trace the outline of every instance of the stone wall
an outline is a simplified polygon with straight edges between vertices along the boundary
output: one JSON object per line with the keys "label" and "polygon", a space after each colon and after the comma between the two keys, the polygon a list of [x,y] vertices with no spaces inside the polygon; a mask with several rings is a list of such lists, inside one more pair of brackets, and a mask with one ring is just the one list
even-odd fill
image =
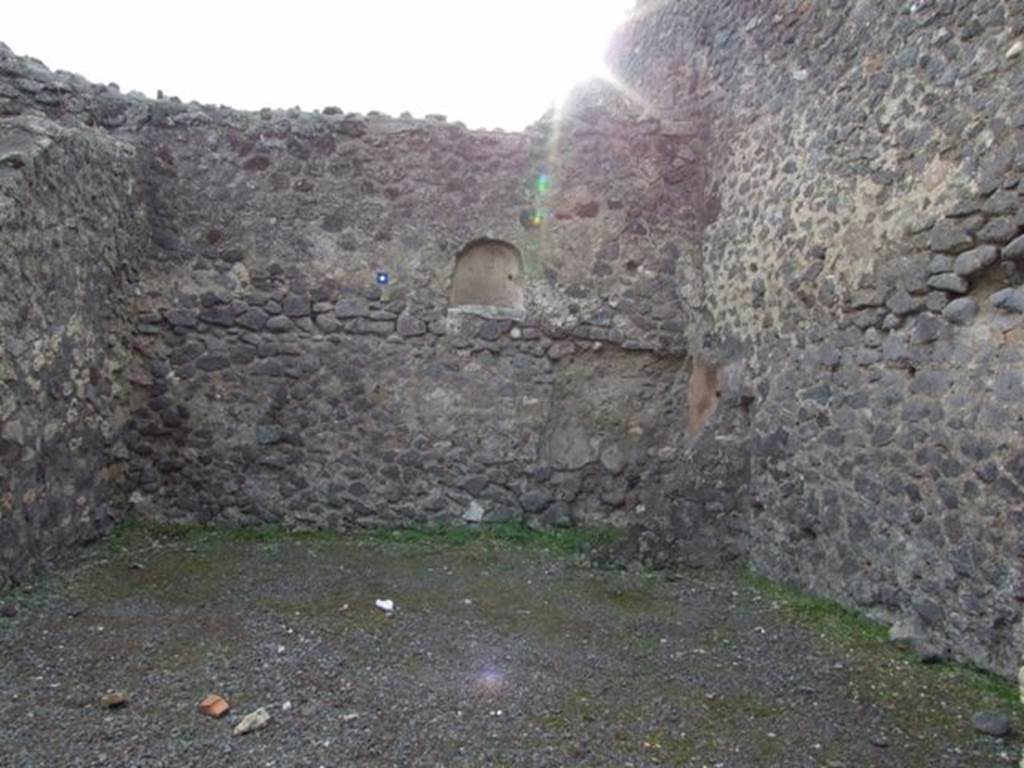
{"label": "stone wall", "polygon": [[928,653],[953,653],[1010,674],[1020,654],[1022,528],[1024,524],[1024,389],[1021,260],[1024,255],[1024,116],[1019,97],[1024,87],[1024,7],[999,2],[651,3],[619,44],[626,78],[669,115],[698,102],[713,126],[708,207],[718,213],[704,234],[703,261],[705,354],[738,364],[755,398],[751,454],[752,513],[748,523],[750,560],[763,572],[868,610]]}
{"label": "stone wall", "polygon": [[[146,380],[130,425],[132,500],[143,516],[164,520],[282,521],[292,525],[338,528],[445,520],[523,520],[561,524],[583,521],[641,522],[668,507],[658,489],[666,480],[664,452],[675,442],[678,397],[685,401],[685,313],[674,283],[678,263],[694,255],[704,169],[687,144],[697,139],[637,116],[612,93],[598,87],[583,91],[557,135],[544,123],[525,135],[471,132],[459,125],[327,112],[252,114],[162,105],[140,138],[153,243],[140,268],[137,377]],[[456,259],[466,246],[481,240],[505,242],[523,261],[515,276],[523,308],[450,306]],[[665,170],[692,181],[665,191],[650,182]]]}
{"label": "stone wall", "polygon": [[119,441],[119,425],[124,423],[128,382],[123,378],[131,343],[132,320],[126,306],[132,256],[144,243],[144,222],[134,180],[134,147],[91,131],[62,127],[40,116],[0,118],[0,282],[5,296],[0,308],[0,587],[73,544],[94,539],[124,515],[125,504],[118,494],[124,448]]}
{"label": "stone wall", "polygon": [[[715,560],[720,549],[709,524],[671,509],[669,491],[700,485],[696,471],[681,484],[672,469],[686,411],[686,308],[675,278],[694,273],[705,179],[698,122],[664,123],[644,117],[613,90],[595,85],[582,89],[555,126],[549,120],[523,135],[471,132],[459,124],[348,114],[332,107],[312,114],[266,110],[255,114],[120,93],[115,85],[95,85],[0,48],[0,114],[49,120],[96,142],[123,141],[137,154],[135,180],[122,180],[122,191],[142,198],[145,221],[131,222],[144,236],[125,239],[131,282],[118,295],[131,301],[133,348],[104,421],[112,445],[84,447],[91,461],[112,465],[131,512],[153,520],[253,522],[278,519],[294,525],[344,527],[441,519],[519,519],[560,524],[597,519],[705,532],[696,559]],[[481,238],[505,242],[520,255],[523,310],[511,317],[487,307],[449,311],[451,283],[458,253]],[[53,215],[57,202],[38,200],[39,215]]]}
{"label": "stone wall", "polygon": [[[4,370],[2,460],[19,492],[8,495],[14,535],[56,545],[101,527],[111,498],[146,519],[341,528],[441,520],[525,520],[537,525],[603,521],[637,529],[635,555],[650,562],[708,563],[741,556],[767,574],[867,610],[927,654],[952,655],[1009,674],[1021,651],[1021,569],[1024,486],[1021,259],[1024,156],[1024,8],[1004,1],[648,2],[621,33],[612,57],[625,88],[590,83],[560,112],[521,134],[474,132],[456,124],[325,110],[248,113],[123,94],[0,51],[0,111],[9,131],[48,137],[31,179],[19,165],[2,171],[36,204],[16,208],[15,253],[53,252],[51,282],[27,272],[28,255],[4,262],[28,299],[2,317],[8,361],[26,359],[10,327],[67,343],[36,372]],[[459,254],[481,242],[500,256],[476,276],[509,280],[498,308],[451,303]],[[66,409],[64,394],[38,395],[47,385],[82,379],[69,369],[96,369],[92,410]],[[38,445],[52,438],[66,458],[40,464]],[[17,574],[27,561],[8,546],[0,572]],[[51,230],[50,221],[66,229],[50,246],[28,234]],[[59,501],[30,507],[38,485]],[[89,290],[111,298],[108,303],[83,301]],[[65,224],[92,207],[104,214]]]}

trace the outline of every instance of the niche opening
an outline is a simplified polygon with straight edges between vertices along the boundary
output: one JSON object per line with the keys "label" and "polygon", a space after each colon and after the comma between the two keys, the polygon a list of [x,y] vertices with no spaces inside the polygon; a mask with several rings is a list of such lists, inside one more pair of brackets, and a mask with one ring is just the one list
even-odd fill
{"label": "niche opening", "polygon": [[508,243],[499,240],[485,239],[472,242],[457,255],[449,305],[451,310],[471,313],[491,317],[507,317],[518,318],[524,316],[524,298],[521,277],[522,272],[521,257],[517,249]]}
{"label": "niche opening", "polygon": [[698,360],[694,362],[689,381],[688,394],[689,415],[687,433],[691,436],[695,435],[701,431],[715,413],[720,396],[718,371],[716,366],[709,362]]}

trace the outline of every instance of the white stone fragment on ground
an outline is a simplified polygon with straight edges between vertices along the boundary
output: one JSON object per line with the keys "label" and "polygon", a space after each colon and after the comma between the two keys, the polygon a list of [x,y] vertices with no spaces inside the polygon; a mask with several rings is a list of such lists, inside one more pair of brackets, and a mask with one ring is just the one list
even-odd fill
{"label": "white stone fragment on ground", "polygon": [[342,722],[350,722],[358,719],[359,715],[358,713],[348,713],[342,716]]}
{"label": "white stone fragment on ground", "polygon": [[1007,60],[1015,58],[1024,52],[1024,41],[1020,40],[1016,40],[1010,47],[1005,54]]}
{"label": "white stone fragment on ground", "polygon": [[394,611],[395,606],[393,600],[389,599],[377,599],[375,602],[375,606],[379,609],[385,612],[390,613]]}
{"label": "white stone fragment on ground", "polygon": [[466,522],[477,523],[482,522],[485,510],[483,508],[476,500],[472,500],[463,514],[463,518]]}
{"label": "white stone fragment on ground", "polygon": [[234,730],[234,735],[244,735],[264,728],[270,723],[270,715],[266,708],[261,707],[255,711],[246,715],[238,724]]}
{"label": "white stone fragment on ground", "polygon": [[129,699],[128,694],[123,691],[111,691],[101,696],[101,702],[102,706],[108,709],[114,709],[122,707],[127,704]]}

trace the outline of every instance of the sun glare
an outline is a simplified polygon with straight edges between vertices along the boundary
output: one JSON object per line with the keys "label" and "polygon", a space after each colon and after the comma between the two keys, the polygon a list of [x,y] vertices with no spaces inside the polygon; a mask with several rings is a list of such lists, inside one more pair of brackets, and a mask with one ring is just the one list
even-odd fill
{"label": "sun glare", "polygon": [[50,68],[74,71],[97,83],[117,82],[123,91],[138,90],[154,97],[159,90],[187,101],[228,105],[245,109],[300,107],[311,110],[334,104],[348,111],[425,114],[442,113],[469,126],[517,130],[536,120],[577,82],[604,74],[604,53],[613,29],[623,21],[634,0],[518,0],[514,3],[479,0],[377,0],[345,0],[330,4],[296,0],[285,5],[211,3],[207,0],[180,0],[171,7],[143,13],[135,0],[57,0],[44,4],[18,3],[5,10],[1,39],[18,53],[42,59]]}
{"label": "sun glare", "polygon": [[558,31],[551,43],[552,52],[546,63],[547,76],[553,101],[560,102],[579,83],[593,78],[612,79],[605,58],[611,34],[625,18],[627,3],[595,3],[584,12],[569,2],[551,17],[552,28]]}

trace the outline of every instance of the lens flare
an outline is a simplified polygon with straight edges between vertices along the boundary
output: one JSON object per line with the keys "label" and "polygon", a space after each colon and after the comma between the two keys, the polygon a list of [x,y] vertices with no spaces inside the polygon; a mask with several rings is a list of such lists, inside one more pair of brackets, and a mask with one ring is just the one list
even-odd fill
{"label": "lens flare", "polygon": [[487,693],[497,693],[504,687],[506,679],[505,673],[499,669],[494,667],[486,667],[477,674],[475,681],[475,687],[482,692]]}
{"label": "lens flare", "polygon": [[527,208],[522,211],[520,215],[520,222],[523,227],[527,229],[537,229],[541,227],[547,214],[540,208]]}

